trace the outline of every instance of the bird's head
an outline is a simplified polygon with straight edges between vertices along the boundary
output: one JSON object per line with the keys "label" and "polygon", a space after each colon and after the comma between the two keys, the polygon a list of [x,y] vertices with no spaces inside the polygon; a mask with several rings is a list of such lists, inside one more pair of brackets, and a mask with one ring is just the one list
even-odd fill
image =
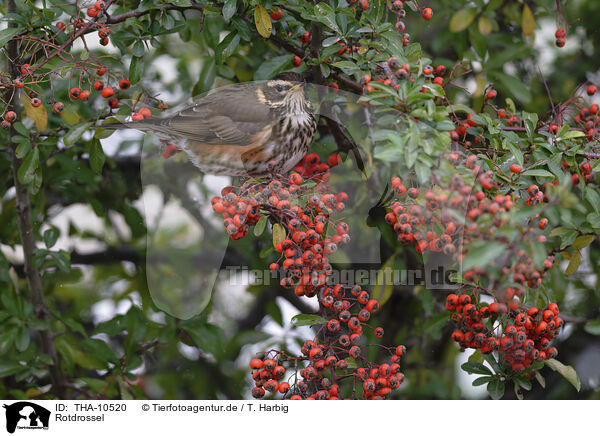
{"label": "bird's head", "polygon": [[289,72],[280,74],[273,79],[266,82],[258,91],[258,98],[273,108],[281,108],[285,106],[289,109],[294,109],[303,110],[308,102],[304,92],[304,80],[300,74]]}

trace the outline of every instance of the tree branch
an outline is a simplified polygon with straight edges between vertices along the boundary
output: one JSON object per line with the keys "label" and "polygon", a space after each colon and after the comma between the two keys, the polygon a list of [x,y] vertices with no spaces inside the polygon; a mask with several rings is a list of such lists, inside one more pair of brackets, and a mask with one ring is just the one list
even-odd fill
{"label": "tree branch", "polygon": [[[18,170],[22,163],[21,159],[17,158],[15,150],[18,145],[12,141],[8,144],[11,151],[13,180],[16,192],[16,202],[17,222],[24,255],[24,271],[27,281],[31,300],[37,317],[44,320],[48,318],[48,310],[45,303],[40,271],[33,264],[33,255],[36,248],[33,225],[31,215],[31,204],[27,187],[21,184],[18,177]],[[49,368],[52,385],[52,390],[58,398],[65,398],[65,378],[61,370],[58,355],[54,343],[51,329],[40,330],[42,352],[50,356],[53,363]],[[18,70],[14,62],[18,57],[18,39],[9,40],[7,48],[9,61],[9,70],[13,79],[18,78]],[[7,13],[18,13],[15,0],[8,0]],[[7,109],[18,113],[19,107],[13,102],[17,99],[11,99]],[[9,21],[9,27],[16,27],[15,21]],[[11,139],[16,133],[13,127],[11,127]]]}

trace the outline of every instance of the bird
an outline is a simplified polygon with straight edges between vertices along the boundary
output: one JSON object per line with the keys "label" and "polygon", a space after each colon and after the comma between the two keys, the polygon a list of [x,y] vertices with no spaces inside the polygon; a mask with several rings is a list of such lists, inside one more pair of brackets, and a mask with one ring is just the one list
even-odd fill
{"label": "bird", "polygon": [[313,108],[305,92],[305,83],[300,73],[284,72],[262,83],[254,82],[217,90],[198,100],[191,105],[168,117],[152,117],[137,121],[104,124],[97,127],[113,129],[129,128],[152,133],[162,140],[172,143],[187,153],[192,163],[202,172],[208,174],[236,176],[265,176],[272,173],[286,174],[308,153],[317,125]]}

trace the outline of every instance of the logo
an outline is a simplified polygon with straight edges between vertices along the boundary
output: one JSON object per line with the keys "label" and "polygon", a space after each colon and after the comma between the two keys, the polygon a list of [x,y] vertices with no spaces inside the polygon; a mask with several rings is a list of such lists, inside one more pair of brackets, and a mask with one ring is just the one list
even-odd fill
{"label": "logo", "polygon": [[48,429],[50,416],[51,412],[45,408],[37,404],[25,401],[21,401],[8,405],[4,405],[6,417],[6,428],[9,433],[14,433],[16,429]]}

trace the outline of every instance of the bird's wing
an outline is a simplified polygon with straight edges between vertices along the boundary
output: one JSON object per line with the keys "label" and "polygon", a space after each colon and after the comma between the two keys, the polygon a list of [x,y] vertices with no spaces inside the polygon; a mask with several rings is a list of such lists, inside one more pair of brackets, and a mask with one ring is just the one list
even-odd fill
{"label": "bird's wing", "polygon": [[237,88],[226,89],[204,97],[194,105],[180,111],[172,117],[155,120],[157,130],[184,138],[213,145],[233,145],[244,146],[252,144],[254,135],[263,132],[266,126],[272,122],[273,116],[268,106],[258,100],[256,96],[256,87],[241,87]]}

